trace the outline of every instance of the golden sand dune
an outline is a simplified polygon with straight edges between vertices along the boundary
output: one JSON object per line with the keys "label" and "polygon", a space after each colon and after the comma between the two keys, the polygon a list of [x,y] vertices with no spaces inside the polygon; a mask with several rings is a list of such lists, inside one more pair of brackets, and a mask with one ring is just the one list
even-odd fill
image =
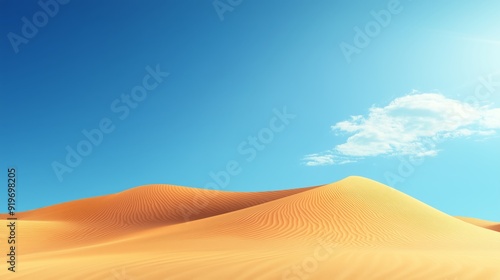
{"label": "golden sand dune", "polygon": [[371,180],[359,177],[349,177],[341,181],[323,186],[285,191],[254,193],[235,193],[208,191],[164,185],[145,186],[117,194],[72,202],[27,212],[20,214],[19,229],[21,255],[17,273],[0,272],[1,279],[237,279],[500,279],[500,233],[480,227],[471,220],[461,220],[447,215],[396,190]]}
{"label": "golden sand dune", "polygon": [[498,224],[490,226],[487,227],[487,228],[495,231],[500,232],[500,223],[498,223]]}
{"label": "golden sand dune", "polygon": [[22,224],[31,230],[20,231],[20,238],[30,241],[30,246],[23,246],[20,253],[31,253],[40,251],[83,246],[108,241],[140,231],[156,227],[165,226],[208,217],[230,212],[305,191],[315,187],[289,190],[252,193],[226,192],[191,188],[169,185],[151,185],[139,187],[116,194],[74,201],[16,214]]}
{"label": "golden sand dune", "polygon": [[472,224],[488,229],[500,232],[500,223],[496,222],[488,221],[475,218],[465,217],[456,217],[459,219]]}

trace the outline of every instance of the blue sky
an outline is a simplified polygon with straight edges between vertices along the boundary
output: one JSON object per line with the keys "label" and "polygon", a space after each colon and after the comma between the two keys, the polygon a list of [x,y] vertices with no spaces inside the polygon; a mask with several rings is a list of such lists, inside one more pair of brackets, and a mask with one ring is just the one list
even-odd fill
{"label": "blue sky", "polygon": [[[285,6],[282,1],[127,1],[52,1],[46,10],[35,1],[4,1],[0,2],[1,35],[0,119],[3,136],[0,148],[1,166],[4,170],[14,165],[18,171],[19,210],[27,210],[75,199],[118,192],[143,184],[166,183],[202,188],[214,181],[210,173],[233,172],[223,190],[256,191],[293,188],[333,182],[350,175],[361,175],[390,185],[447,213],[500,221],[499,125],[500,79],[500,36],[497,32],[499,3],[495,1],[440,3],[429,1],[288,1]],[[85,143],[79,146],[87,154],[69,166],[66,160],[68,149],[76,151],[80,142],[89,141],[82,131],[93,132],[100,130],[90,147]],[[36,32],[23,25],[39,23]],[[137,99],[125,100],[134,93]]]}

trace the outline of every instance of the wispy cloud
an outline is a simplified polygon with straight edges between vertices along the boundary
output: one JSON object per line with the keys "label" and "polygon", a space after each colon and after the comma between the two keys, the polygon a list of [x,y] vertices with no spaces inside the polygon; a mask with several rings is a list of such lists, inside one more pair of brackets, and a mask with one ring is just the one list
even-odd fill
{"label": "wispy cloud", "polygon": [[385,155],[390,156],[404,155],[427,156],[436,156],[439,152],[439,144],[449,139],[465,137],[494,135],[500,128],[500,108],[494,108],[489,105],[478,107],[434,93],[419,93],[397,98],[384,107],[371,107],[367,116],[358,115],[337,123],[330,128],[339,135],[350,135],[345,142],[336,146],[331,150],[304,156],[303,161],[306,166],[313,166],[339,164],[354,162],[362,158]]}
{"label": "wispy cloud", "polygon": [[356,160],[333,153],[333,151],[324,151],[326,152],[310,154],[304,156],[303,161],[305,165],[310,166],[314,166],[331,165],[335,164],[338,165],[345,164],[353,162],[357,161]]}

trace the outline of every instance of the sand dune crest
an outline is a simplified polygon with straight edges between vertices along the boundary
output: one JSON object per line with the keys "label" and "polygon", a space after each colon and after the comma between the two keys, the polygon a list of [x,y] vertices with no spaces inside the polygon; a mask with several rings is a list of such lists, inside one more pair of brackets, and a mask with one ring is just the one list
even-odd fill
{"label": "sand dune crest", "polygon": [[200,190],[166,185],[144,186],[117,194],[76,201],[21,213],[20,227],[22,263],[19,274],[0,273],[3,279],[258,279],[500,279],[500,233],[487,228],[498,229],[498,224],[467,218],[452,217],[396,190],[371,180],[360,177],[350,177],[338,182],[322,186],[284,191],[253,193],[236,193]]}

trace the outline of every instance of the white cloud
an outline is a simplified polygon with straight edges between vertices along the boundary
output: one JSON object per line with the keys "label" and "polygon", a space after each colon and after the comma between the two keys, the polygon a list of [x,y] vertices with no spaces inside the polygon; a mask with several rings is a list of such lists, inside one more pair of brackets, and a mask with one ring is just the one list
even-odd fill
{"label": "white cloud", "polygon": [[304,164],[310,166],[340,164],[356,161],[362,158],[383,155],[401,155],[434,156],[439,152],[438,146],[442,142],[452,138],[493,135],[500,127],[500,108],[493,108],[489,106],[475,107],[463,102],[447,98],[441,94],[431,93],[417,93],[394,99],[390,104],[384,107],[371,107],[367,116],[353,116],[348,120],[338,122],[330,128],[339,135],[346,134],[350,135],[345,142],[328,151],[307,155],[303,158]]}
{"label": "white cloud", "polygon": [[304,156],[303,161],[304,159],[304,164],[308,166],[313,166],[330,165],[335,164],[339,165],[354,162],[354,160],[348,158],[333,154],[333,153],[329,151],[321,153],[311,154]]}
{"label": "white cloud", "polygon": [[335,163],[334,159],[332,154],[311,154],[304,156],[305,165],[310,166],[330,165]]}

